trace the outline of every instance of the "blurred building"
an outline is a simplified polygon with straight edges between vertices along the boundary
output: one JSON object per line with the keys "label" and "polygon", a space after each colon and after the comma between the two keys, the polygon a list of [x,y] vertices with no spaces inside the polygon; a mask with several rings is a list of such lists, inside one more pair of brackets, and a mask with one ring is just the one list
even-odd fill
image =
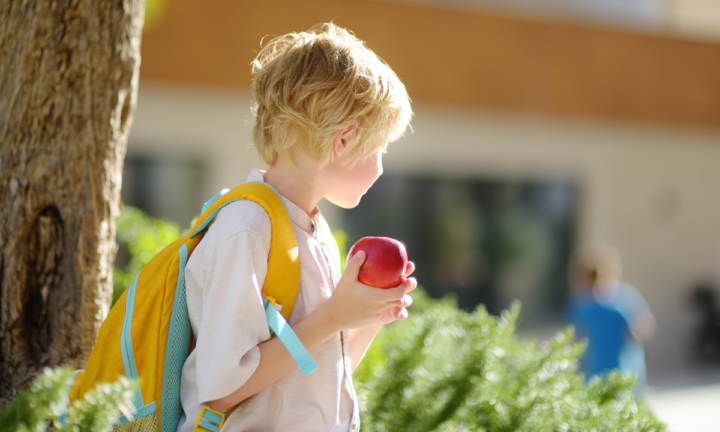
{"label": "blurred building", "polygon": [[352,236],[389,234],[404,239],[419,261],[419,281],[437,296],[451,289],[468,308],[480,301],[497,310],[514,298],[522,299],[529,323],[559,325],[566,292],[565,262],[574,247],[595,239],[616,244],[624,259],[625,279],[636,285],[648,301],[658,321],[658,334],[648,348],[650,373],[684,368],[691,323],[687,288],[699,277],[720,279],[720,29],[718,3],[707,0],[537,0],[269,1],[261,2],[170,0],[160,21],[144,34],[139,100],[129,144],[123,195],[126,202],[144,207],[156,215],[187,224],[202,202],[220,189],[243,182],[251,168],[261,166],[251,144],[250,63],[263,38],[303,29],[330,20],[350,29],[393,67],[408,88],[416,115],[412,133],[391,146],[385,161],[385,175],[356,210],[345,212],[327,205],[322,208],[332,227],[345,227]]}

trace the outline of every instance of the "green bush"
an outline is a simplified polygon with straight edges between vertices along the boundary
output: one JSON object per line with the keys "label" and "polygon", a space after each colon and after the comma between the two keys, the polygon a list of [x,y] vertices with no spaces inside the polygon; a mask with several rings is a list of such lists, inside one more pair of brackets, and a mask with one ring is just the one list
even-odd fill
{"label": "green bush", "polygon": [[125,268],[121,269],[116,267],[113,272],[113,293],[112,306],[130,284],[135,276],[147,262],[166,246],[180,237],[181,233],[177,224],[173,222],[151,217],[139,209],[131,206],[125,206],[116,221],[117,241],[128,248],[130,259]]}
{"label": "green bush", "polygon": [[583,346],[573,342],[572,329],[561,332],[550,342],[520,339],[513,333],[520,308],[518,302],[499,318],[488,314],[482,306],[473,313],[467,313],[454,306],[452,300],[431,300],[421,291],[415,291],[416,305],[411,308],[410,318],[389,325],[378,335],[363,361],[353,375],[360,400],[364,430],[373,432],[474,431],[665,431],[665,425],[656,418],[643,401],[636,400],[632,391],[634,379],[628,375],[612,374],[592,379],[588,384],[576,371]]}
{"label": "green bush", "polygon": [[[122,378],[112,384],[99,384],[81,399],[75,401],[66,412],[67,398],[67,385],[72,372],[68,368],[47,369],[28,387],[19,393],[14,400],[0,411],[0,432],[46,432],[51,424],[59,432],[107,432],[111,430],[111,418],[116,417],[121,413],[128,417],[133,410],[131,401],[136,384]],[[68,420],[62,424],[57,420],[64,413]]]}

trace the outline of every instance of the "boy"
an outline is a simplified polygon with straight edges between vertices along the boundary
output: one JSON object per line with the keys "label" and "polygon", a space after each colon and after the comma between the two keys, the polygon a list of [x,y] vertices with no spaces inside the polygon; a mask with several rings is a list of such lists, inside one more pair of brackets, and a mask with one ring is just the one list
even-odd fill
{"label": "boy", "polygon": [[655,320],[645,300],[637,289],[629,283],[622,281],[622,265],[619,253],[614,247],[606,244],[591,244],[583,247],[572,255],[570,265],[570,280],[575,291],[568,306],[567,321],[575,327],[578,336],[587,339],[587,348],[581,360],[581,369],[587,379],[616,369],[622,372],[628,372],[636,377],[635,394],[641,398],[647,394],[647,379],[643,343],[651,337],[655,328]]}
{"label": "boy", "polygon": [[[279,192],[292,220],[298,243],[302,282],[289,323],[319,368],[306,378],[279,339],[270,337],[260,292],[266,273],[271,234],[269,217],[259,205],[250,201],[236,201],[223,209],[189,260],[185,272],[189,315],[197,343],[182,369],[181,396],[185,416],[180,420],[179,431],[190,432],[203,405],[218,411],[237,406],[227,417],[222,431],[358,431],[359,415],[351,374],[382,325],[408,316],[406,308],[413,302],[406,293],[417,286],[412,277],[396,288],[384,290],[361,285],[356,276],[366,256],[361,251],[348,261],[346,272],[341,276],[337,246],[316,205],[323,197],[344,208],[353,208],[382,172],[382,155],[388,143],[403,135],[412,114],[404,86],[388,66],[351,34],[333,24],[323,24],[305,32],[277,37],[263,48],[253,63],[256,116],[254,139],[258,152],[270,168],[264,173],[254,169],[247,180],[267,182]],[[409,264],[405,272],[408,277],[415,266]]]}

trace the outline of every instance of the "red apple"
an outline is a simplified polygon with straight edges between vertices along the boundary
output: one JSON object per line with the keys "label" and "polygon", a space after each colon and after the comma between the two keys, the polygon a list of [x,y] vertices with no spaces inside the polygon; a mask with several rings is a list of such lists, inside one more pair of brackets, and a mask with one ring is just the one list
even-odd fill
{"label": "red apple", "polygon": [[364,237],[359,240],[352,247],[348,255],[348,259],[355,255],[359,250],[363,250],[366,254],[366,259],[360,268],[359,272],[358,279],[363,284],[379,288],[393,288],[398,286],[405,281],[404,275],[408,262],[407,252],[403,243],[397,240],[386,237]]}

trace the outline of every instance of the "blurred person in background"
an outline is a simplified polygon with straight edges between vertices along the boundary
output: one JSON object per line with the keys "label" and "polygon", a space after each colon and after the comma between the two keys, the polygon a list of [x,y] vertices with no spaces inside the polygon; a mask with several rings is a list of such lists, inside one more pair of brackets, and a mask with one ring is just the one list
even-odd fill
{"label": "blurred person in background", "polygon": [[715,284],[710,281],[703,281],[694,285],[690,298],[691,305],[696,313],[696,321],[691,348],[696,358],[701,362],[720,365],[720,312],[717,306],[717,289]]}
{"label": "blurred person in background", "polygon": [[655,320],[645,300],[635,287],[621,279],[622,269],[620,257],[615,248],[608,245],[599,244],[586,246],[575,252],[571,258],[569,269],[569,276],[573,292],[567,310],[567,321],[575,327],[576,335],[587,340],[587,349],[581,360],[581,371],[585,373],[587,379],[616,369],[633,374],[637,379],[635,390],[638,397],[647,393],[647,382],[644,350],[642,344],[651,337],[655,329]]}

